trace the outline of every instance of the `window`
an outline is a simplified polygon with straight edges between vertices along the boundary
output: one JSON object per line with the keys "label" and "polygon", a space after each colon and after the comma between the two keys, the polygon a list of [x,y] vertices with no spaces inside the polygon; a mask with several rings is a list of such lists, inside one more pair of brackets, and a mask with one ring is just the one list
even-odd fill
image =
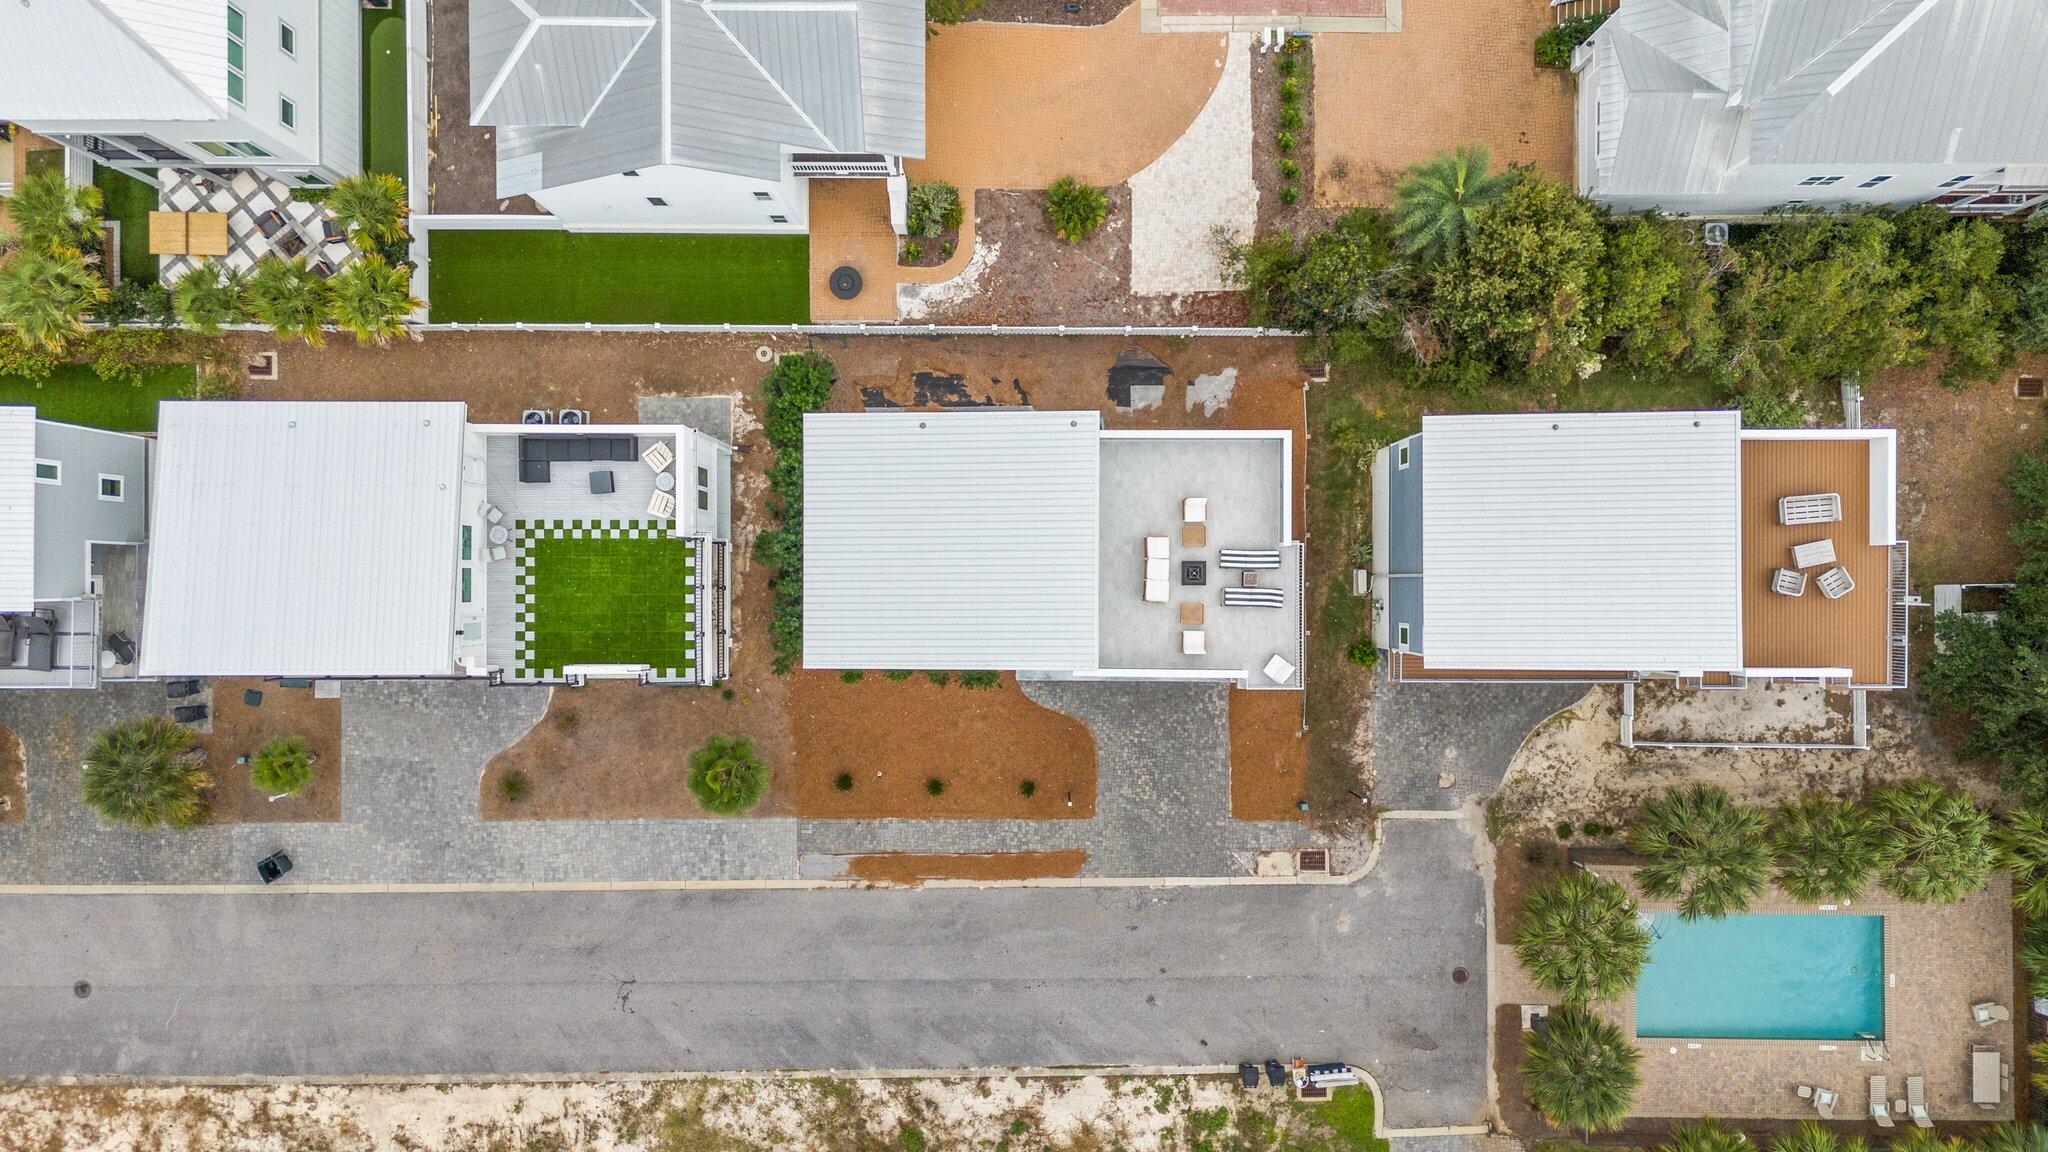
{"label": "window", "polygon": [[1887,182],[1894,177],[1890,175],[1880,175],[1869,178],[1859,185],[1860,188],[1874,188]]}
{"label": "window", "polygon": [[710,498],[708,490],[703,489],[699,489],[697,493],[697,509],[709,511],[710,506]]}
{"label": "window", "polygon": [[1398,446],[1396,454],[1397,467],[1401,469],[1409,468],[1411,461],[1411,446],[1404,442]]}
{"label": "window", "polygon": [[34,479],[36,483],[51,485],[61,484],[61,462],[37,459],[34,464]]}
{"label": "window", "polygon": [[469,603],[472,599],[472,569],[464,566],[460,571],[460,599],[462,603]]}
{"label": "window", "polygon": [[194,146],[212,156],[224,157],[232,154],[226,145],[218,142],[204,141],[195,141]]}
{"label": "window", "polygon": [[696,482],[699,487],[704,487],[708,488],[710,481],[708,469],[700,466],[696,468]]}
{"label": "window", "polygon": [[1401,622],[1398,626],[1398,644],[1401,648],[1406,649],[1410,641],[1410,624]]}
{"label": "window", "polygon": [[786,224],[790,221],[786,215],[778,214],[773,214],[769,217],[772,223],[781,224]]}
{"label": "window", "polygon": [[295,129],[295,106],[289,98],[280,97],[279,106],[279,116],[280,122],[286,129]]}
{"label": "window", "polygon": [[1821,176],[1810,176],[1800,181],[1798,186],[1805,187],[1820,187],[1831,186],[1842,181],[1845,177],[1838,175],[1825,175]]}
{"label": "window", "polygon": [[768,191],[753,191],[753,197],[758,201],[772,201],[772,196]]}
{"label": "window", "polygon": [[296,37],[295,29],[287,22],[280,21],[279,30],[279,45],[282,52],[288,57],[295,57]]}
{"label": "window", "polygon": [[122,136],[120,140],[130,148],[151,159],[167,161],[181,161],[187,159],[184,153],[150,136]]}
{"label": "window", "polygon": [[646,197],[647,201],[650,205],[659,207],[666,206],[668,203],[665,198],[659,197]]}
{"label": "window", "polygon": [[270,152],[252,143],[237,141],[220,142],[216,141],[195,141],[192,145],[212,156],[221,157],[234,156],[269,157]]}
{"label": "window", "polygon": [[121,502],[125,499],[124,492],[125,483],[122,476],[102,473],[98,475],[99,488],[98,495],[100,500],[112,502]]}
{"label": "window", "polygon": [[467,562],[473,558],[472,549],[472,526],[465,524],[460,527],[460,559]]}
{"label": "window", "polygon": [[1975,178],[1972,174],[1953,177],[1938,184],[1937,187],[1942,188],[1952,188],[1966,183]]}
{"label": "window", "polygon": [[1785,207],[1794,207],[1806,205],[1809,201],[1802,199],[1792,199],[1785,201]]}
{"label": "window", "polygon": [[237,106],[246,104],[246,60],[245,17],[240,9],[231,4],[227,8],[228,53],[227,95]]}
{"label": "window", "polygon": [[312,186],[322,186],[328,182],[322,177],[313,173],[293,173],[291,177],[303,185]]}
{"label": "window", "polygon": [[626,177],[633,177],[638,178],[641,174],[636,170],[627,170],[621,174]]}

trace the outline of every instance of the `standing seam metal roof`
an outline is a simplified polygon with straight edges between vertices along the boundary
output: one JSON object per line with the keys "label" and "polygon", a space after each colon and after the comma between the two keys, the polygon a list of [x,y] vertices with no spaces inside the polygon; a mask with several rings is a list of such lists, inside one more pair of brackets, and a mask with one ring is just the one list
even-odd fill
{"label": "standing seam metal roof", "polygon": [[34,462],[36,454],[36,415],[32,406],[0,406],[0,612],[26,612],[34,607],[35,506]]}

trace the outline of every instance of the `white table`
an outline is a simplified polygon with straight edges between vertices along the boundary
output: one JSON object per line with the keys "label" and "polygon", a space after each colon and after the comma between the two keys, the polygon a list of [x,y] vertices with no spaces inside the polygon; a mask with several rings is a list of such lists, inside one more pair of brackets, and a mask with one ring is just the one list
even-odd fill
{"label": "white table", "polygon": [[654,480],[656,489],[663,492],[672,492],[676,485],[676,479],[673,473],[664,471],[656,474]]}
{"label": "white table", "polygon": [[505,544],[509,539],[509,530],[501,524],[492,524],[487,533],[490,543],[497,545]]}

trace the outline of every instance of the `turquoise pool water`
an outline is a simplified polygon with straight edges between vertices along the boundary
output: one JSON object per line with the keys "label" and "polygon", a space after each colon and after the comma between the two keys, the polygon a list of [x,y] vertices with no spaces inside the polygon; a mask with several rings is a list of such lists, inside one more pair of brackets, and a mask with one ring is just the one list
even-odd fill
{"label": "turquoise pool water", "polygon": [[1883,1036],[1883,922],[1880,916],[1832,915],[1745,915],[1688,922],[1671,913],[1647,916],[1655,940],[1636,995],[1637,1034],[1641,1037],[1852,1040],[1862,1036]]}

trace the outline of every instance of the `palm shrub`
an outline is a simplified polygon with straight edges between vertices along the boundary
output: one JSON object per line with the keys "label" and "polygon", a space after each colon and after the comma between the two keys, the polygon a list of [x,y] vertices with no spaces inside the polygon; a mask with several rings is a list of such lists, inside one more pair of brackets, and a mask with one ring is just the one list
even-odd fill
{"label": "palm shrub", "polygon": [[687,781],[688,788],[706,810],[721,815],[736,815],[752,807],[765,791],[769,773],[756,754],[750,739],[715,736],[692,755]]}
{"label": "palm shrub", "polygon": [[1101,227],[1106,219],[1108,204],[1107,194],[1101,189],[1084,183],[1074,176],[1068,175],[1056,179],[1045,194],[1045,214],[1057,237],[1069,243],[1077,243]]}
{"label": "palm shrub", "polygon": [[6,203],[14,234],[23,248],[46,253],[65,249],[88,250],[99,245],[103,199],[100,189],[93,185],[71,186],[59,170],[27,177],[15,186]]}
{"label": "palm shrub", "polygon": [[912,183],[908,190],[906,211],[908,232],[912,237],[935,238],[961,225],[965,213],[957,188],[946,182]]}
{"label": "palm shrub", "polygon": [[2012,873],[2013,903],[2028,917],[2048,916],[2048,814],[2037,808],[2025,807],[2010,812],[1992,835],[1997,867]]}
{"label": "palm shrub", "polygon": [[301,259],[282,259],[272,256],[258,262],[247,283],[245,296],[249,313],[283,339],[299,338],[316,347],[324,345],[324,328],[329,312],[327,284],[312,272]]}
{"label": "palm shrub", "polygon": [[405,235],[405,221],[409,211],[403,182],[389,173],[366,173],[338,181],[329,189],[325,201],[327,207],[358,249],[366,251],[398,243]]}
{"label": "palm shrub", "polygon": [[1844,1139],[1815,1120],[1802,1121],[1790,1132],[1774,1136],[1768,1143],[1768,1152],[1864,1152],[1866,1145],[1861,1137],[1851,1136]]}
{"label": "palm shrub", "polygon": [[2030,999],[2048,998],[2048,920],[2030,919],[2022,932],[2019,959],[2028,977],[2028,995]]}
{"label": "palm shrub", "polygon": [[1877,823],[1868,810],[1858,804],[1821,795],[1808,795],[1780,807],[1771,821],[1770,842],[1779,867],[1778,884],[1788,894],[1803,902],[1848,900],[1860,894],[1876,864],[1880,836]]}
{"label": "palm shrub", "polygon": [[1518,960],[1539,986],[1573,1004],[1615,999],[1635,986],[1649,954],[1651,935],[1637,921],[1636,906],[1622,886],[1575,868],[1531,893],[1520,915],[1513,941]]}
{"label": "palm shrub", "polygon": [[227,324],[240,322],[248,313],[243,299],[247,277],[242,273],[209,258],[193,268],[177,282],[173,290],[174,308],[179,319],[194,330],[206,334],[216,334]]}
{"label": "palm shrub", "polygon": [[267,742],[253,757],[251,769],[251,784],[258,790],[272,796],[295,795],[312,780],[315,757],[307,740],[301,737],[284,737]]}
{"label": "palm shrub", "polygon": [[0,324],[12,329],[22,346],[60,353],[71,340],[85,332],[86,321],[107,298],[105,282],[88,267],[77,250],[21,248],[0,264]]}
{"label": "palm shrub", "polygon": [[376,255],[364,255],[355,260],[328,281],[330,318],[337,326],[354,334],[360,343],[384,345],[403,332],[406,318],[423,305],[410,292],[411,268],[402,265],[392,266]]}
{"label": "palm shrub", "polygon": [[1988,814],[1964,793],[1926,779],[1881,786],[1870,794],[1870,806],[1882,825],[1882,841],[1877,863],[1884,889],[1901,900],[1940,904],[1958,900],[1983,886],[1995,862]]}
{"label": "palm shrub", "polygon": [[1567,1005],[1551,1013],[1545,1027],[1529,1036],[1520,1069],[1526,1092],[1546,1121],[1556,1127],[1589,1133],[1618,1128],[1629,1111],[1639,1080],[1640,1052],[1630,1045],[1620,1028],[1581,1005]]}
{"label": "palm shrub", "polygon": [[1706,783],[1672,789],[1643,803],[1626,838],[1630,849],[1647,860],[1637,871],[1637,881],[1645,894],[1658,899],[1675,899],[1684,919],[1717,918],[1746,910],[1751,899],[1763,893],[1772,860],[1766,837],[1767,820],[1761,812],[1736,806],[1723,789]]}
{"label": "palm shrub", "polygon": [[212,784],[199,759],[189,754],[196,740],[192,731],[161,716],[149,716],[96,733],[85,751],[81,788],[82,802],[108,821],[140,829],[194,827],[206,816],[206,791]]}
{"label": "palm shrub", "polygon": [[1997,1125],[1977,1138],[1974,1145],[1980,1152],[2048,1152],[2048,1128],[2038,1124],[2009,1123]]}
{"label": "palm shrub", "polygon": [[1517,178],[1516,172],[1490,173],[1490,153],[1484,145],[1475,143],[1436,155],[1408,169],[1397,185],[1392,214],[1397,244],[1403,253],[1427,265],[1459,254],[1478,214],[1499,201]]}
{"label": "palm shrub", "polygon": [[1741,1134],[1710,1119],[1674,1124],[1671,1138],[1662,1148],[1661,1152],[1749,1152],[1745,1138]]}

